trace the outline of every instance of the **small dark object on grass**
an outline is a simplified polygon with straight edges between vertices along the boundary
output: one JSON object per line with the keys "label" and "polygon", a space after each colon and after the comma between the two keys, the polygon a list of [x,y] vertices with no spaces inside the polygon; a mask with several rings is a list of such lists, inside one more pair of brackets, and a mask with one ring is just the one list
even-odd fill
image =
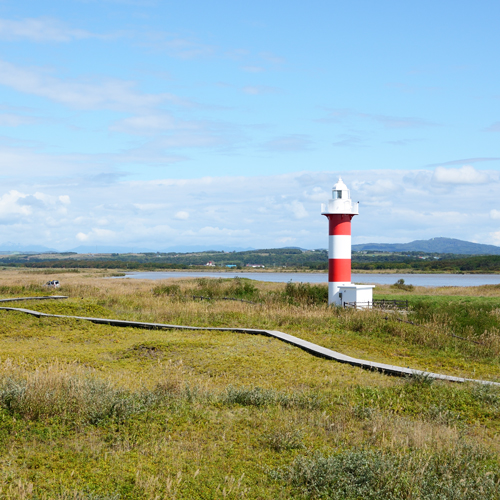
{"label": "small dark object on grass", "polygon": [[402,290],[407,291],[412,291],[414,290],[414,286],[410,284],[409,285],[405,284],[405,280],[401,278],[402,279],[398,279],[391,287],[393,288]]}

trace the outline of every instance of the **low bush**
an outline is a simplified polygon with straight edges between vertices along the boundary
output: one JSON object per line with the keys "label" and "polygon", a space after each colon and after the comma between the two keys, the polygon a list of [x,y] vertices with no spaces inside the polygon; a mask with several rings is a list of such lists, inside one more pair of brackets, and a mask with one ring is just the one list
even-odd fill
{"label": "low bush", "polygon": [[276,452],[280,452],[297,449],[301,449],[305,448],[303,441],[303,434],[301,430],[290,428],[283,429],[276,429],[263,435],[262,440],[264,444]]}
{"label": "low bush", "polygon": [[429,374],[424,372],[424,373],[415,372],[410,376],[406,377],[407,382],[408,384],[426,388],[430,387],[436,380]]}
{"label": "low bush", "polygon": [[455,297],[451,298],[435,297],[420,297],[411,301],[411,313],[408,319],[421,324],[438,325],[451,331],[455,334],[468,338],[481,337],[494,343],[499,340],[500,320],[498,313],[498,301],[475,297]]}
{"label": "low bush", "polygon": [[4,295],[15,296],[27,296],[50,295],[54,289],[40,285],[29,284],[31,285],[14,285],[8,286],[4,285],[0,286],[0,296],[6,296]]}
{"label": "low bush", "polygon": [[226,389],[220,396],[219,401],[223,404],[230,405],[253,406],[259,407],[264,406],[279,405],[286,408],[293,407],[299,408],[316,409],[321,408],[326,402],[316,394],[296,393],[286,393],[257,387],[251,388],[238,388],[230,385]]}
{"label": "low bush", "polygon": [[230,405],[253,406],[257,406],[257,407],[270,405],[281,404],[287,406],[290,402],[290,398],[288,395],[271,390],[267,390],[257,387],[249,389],[250,388],[236,388],[230,385],[221,396],[221,402]]}
{"label": "low bush", "polygon": [[308,283],[294,283],[290,281],[286,285],[285,289],[282,293],[282,296],[285,301],[291,304],[313,305],[328,304],[328,287],[324,285],[312,285]]}
{"label": "low bush", "polygon": [[[56,497],[52,496],[51,499],[62,500],[120,500],[120,494],[104,495],[94,493],[82,491],[74,491],[72,492],[64,492],[57,496]],[[49,497],[43,497],[39,500],[44,500]],[[33,500],[37,500],[36,496]]]}
{"label": "low bush", "polygon": [[398,279],[391,287],[391,288],[401,290],[408,291],[412,291],[414,290],[414,286],[410,284],[405,284],[405,280],[403,279]]}
{"label": "low bush", "polygon": [[152,290],[153,295],[158,296],[166,295],[169,296],[177,296],[181,294],[181,290],[179,285],[174,284],[172,285],[168,285],[162,284],[154,287]]}
{"label": "low bush", "polygon": [[124,421],[133,415],[166,403],[174,397],[183,397],[189,399],[192,391],[168,384],[158,384],[154,389],[131,392],[113,387],[111,383],[90,377],[68,374],[54,366],[47,369],[36,371],[23,378],[3,377],[0,381],[0,407],[12,415],[31,420],[39,420],[52,417],[59,417],[66,421],[74,421],[96,425],[105,420]]}
{"label": "low bush", "polygon": [[423,500],[487,500],[500,498],[500,479],[498,465],[493,463],[490,455],[479,449],[464,445],[458,448],[442,451],[432,454],[412,450],[400,454],[362,449],[340,450],[331,455],[300,456],[288,467],[271,473],[274,478],[289,483],[293,489],[306,498],[327,498],[333,500],[377,500],[381,499],[394,500],[413,498]]}
{"label": "low bush", "polygon": [[38,375],[30,380],[15,380],[11,378],[4,379],[0,388],[0,405],[11,414],[31,420],[38,420],[49,417],[57,416],[62,417],[66,420],[78,420],[94,424],[107,419],[123,420],[142,409],[145,402],[124,391],[115,389],[105,382],[93,379],[83,379],[64,377],[57,379]]}
{"label": "low bush", "polygon": [[167,295],[165,296],[187,297],[203,297],[213,299],[229,298],[253,300],[257,299],[259,295],[259,291],[252,282],[248,279],[236,277],[231,279],[223,279],[199,278],[195,280],[196,286],[193,288],[185,288],[182,290],[180,286],[176,284],[159,284],[152,289],[153,295],[158,296]]}
{"label": "low bush", "polygon": [[228,289],[228,296],[243,299],[256,299],[259,295],[259,291],[252,282],[251,280],[237,277],[230,281]]}

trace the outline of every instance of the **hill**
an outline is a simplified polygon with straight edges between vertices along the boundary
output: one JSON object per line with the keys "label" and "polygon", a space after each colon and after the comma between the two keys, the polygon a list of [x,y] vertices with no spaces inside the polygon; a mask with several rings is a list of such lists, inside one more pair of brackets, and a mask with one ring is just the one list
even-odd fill
{"label": "hill", "polygon": [[439,237],[426,240],[417,240],[407,243],[399,244],[372,243],[353,245],[352,251],[372,251],[395,252],[412,252],[441,253],[461,255],[500,255],[500,247],[492,245],[488,245],[449,238]]}

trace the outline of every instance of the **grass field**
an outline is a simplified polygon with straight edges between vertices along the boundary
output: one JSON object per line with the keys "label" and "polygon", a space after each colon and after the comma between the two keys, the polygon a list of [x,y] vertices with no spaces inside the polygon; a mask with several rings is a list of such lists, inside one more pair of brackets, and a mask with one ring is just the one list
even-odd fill
{"label": "grass field", "polygon": [[[493,387],[433,382],[425,378],[399,379],[324,360],[271,338],[230,332],[147,330],[106,326],[71,319],[37,318],[17,312],[0,311],[0,499],[219,499],[223,498],[276,499],[299,498],[500,499],[499,442],[500,390]],[[223,326],[277,329],[356,357],[459,376],[500,381],[500,287],[397,290],[386,285],[376,288],[378,298],[408,298],[413,306],[408,313],[341,310],[324,306],[325,287],[250,282],[246,280],[171,280],[164,282],[107,279],[111,271],[91,271],[54,276],[64,284],[56,293],[70,296],[66,301],[32,301],[8,305],[57,314],[104,317],[197,326]],[[40,285],[50,279],[45,269],[41,273],[0,270],[0,298],[43,295],[48,292]],[[248,301],[220,300],[224,296]]]}

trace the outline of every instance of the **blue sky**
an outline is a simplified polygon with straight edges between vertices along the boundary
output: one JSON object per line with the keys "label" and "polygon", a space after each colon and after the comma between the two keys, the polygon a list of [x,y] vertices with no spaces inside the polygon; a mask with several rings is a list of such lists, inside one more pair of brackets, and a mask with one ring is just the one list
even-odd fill
{"label": "blue sky", "polygon": [[0,242],[47,245],[62,250],[81,245],[118,245],[160,249],[182,245],[245,247],[301,246],[315,249],[326,246],[326,223],[318,209],[341,174],[361,207],[353,227],[353,242],[398,242],[444,236],[500,245],[500,75],[498,59],[500,5],[497,1],[469,2],[326,1],[178,2],[151,0],[80,0],[0,1]]}

